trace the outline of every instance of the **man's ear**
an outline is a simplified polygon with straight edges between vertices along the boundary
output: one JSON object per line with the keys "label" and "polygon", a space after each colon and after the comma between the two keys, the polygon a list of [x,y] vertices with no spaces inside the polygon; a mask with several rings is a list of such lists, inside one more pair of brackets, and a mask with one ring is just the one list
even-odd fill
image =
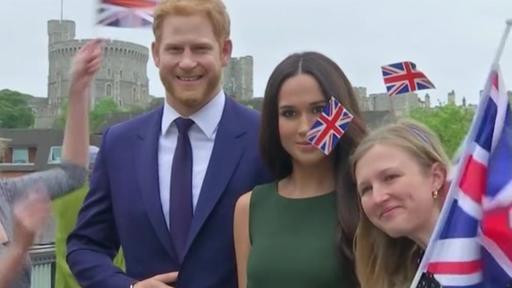
{"label": "man's ear", "polygon": [[157,41],[153,41],[151,45],[152,56],[155,66],[159,68],[160,59],[159,54],[159,44]]}
{"label": "man's ear", "polygon": [[223,67],[227,66],[229,62],[231,57],[233,45],[232,47],[232,41],[229,39],[225,39],[222,44],[221,50],[222,65]]}

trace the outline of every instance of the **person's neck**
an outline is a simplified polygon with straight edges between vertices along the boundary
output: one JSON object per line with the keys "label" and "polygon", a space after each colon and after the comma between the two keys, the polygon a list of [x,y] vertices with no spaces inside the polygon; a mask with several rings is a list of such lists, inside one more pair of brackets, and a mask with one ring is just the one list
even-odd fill
{"label": "person's neck", "polygon": [[318,196],[332,192],[335,188],[333,165],[330,161],[326,161],[320,165],[308,166],[294,164],[292,174],[279,182],[279,188],[280,194],[287,197],[294,198],[302,198]]}
{"label": "person's neck", "polygon": [[437,220],[439,216],[439,211],[436,209],[432,215],[432,216],[428,222],[409,237],[410,238],[418,244],[422,249],[426,249],[428,245],[429,241],[434,229],[437,222]]}
{"label": "person's neck", "polygon": [[181,103],[173,99],[169,92],[166,92],[166,98],[165,100],[167,104],[171,107],[179,114],[183,117],[189,118],[187,117],[189,117],[200,110],[217,96],[220,92],[220,88],[217,88],[210,96],[207,101],[196,106],[188,106]]}

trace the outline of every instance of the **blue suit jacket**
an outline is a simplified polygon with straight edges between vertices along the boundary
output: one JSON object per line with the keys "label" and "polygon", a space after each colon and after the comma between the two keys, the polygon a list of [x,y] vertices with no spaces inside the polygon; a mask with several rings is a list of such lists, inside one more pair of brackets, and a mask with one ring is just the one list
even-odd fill
{"label": "blue suit jacket", "polygon": [[[196,208],[191,229],[188,236],[187,252],[181,265],[174,250],[161,206],[158,173],[158,142],[161,124],[162,108],[126,122],[114,126],[105,132],[92,176],[90,190],[80,211],[76,227],[68,239],[67,261],[78,282],[84,287],[111,288],[128,288],[134,279],[142,280],[158,274],[180,270],[176,286],[185,288],[218,287],[237,287],[233,237],[233,215],[235,203],[239,196],[257,185],[271,180],[261,162],[258,148],[259,114],[227,98],[216,136],[212,153]],[[111,259],[117,252],[121,245],[123,250],[126,264],[126,274],[113,266]]]}

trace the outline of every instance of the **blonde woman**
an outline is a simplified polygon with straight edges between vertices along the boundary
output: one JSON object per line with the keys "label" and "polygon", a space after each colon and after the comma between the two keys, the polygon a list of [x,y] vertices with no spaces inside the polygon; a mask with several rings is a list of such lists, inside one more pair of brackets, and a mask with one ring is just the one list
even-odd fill
{"label": "blonde woman", "polygon": [[[49,216],[49,198],[55,198],[73,190],[82,185],[85,180],[88,158],[89,136],[88,118],[89,96],[89,88],[93,76],[100,66],[102,45],[100,40],[93,40],[84,45],[77,54],[74,59],[71,77],[78,80],[70,87],[69,105],[63,143],[62,164],[57,168],[16,178],[0,179],[0,288],[14,287],[19,288],[30,288],[30,265],[27,254],[36,234],[40,231]],[[4,149],[0,147],[0,154]]]}
{"label": "blonde woman", "polygon": [[[362,141],[352,157],[352,166],[363,211],[356,234],[355,246],[356,270],[362,288],[384,288],[409,287],[417,269],[421,257],[433,230],[443,203],[443,193],[449,166],[447,157],[437,137],[423,125],[410,121],[395,123],[375,131]],[[437,287],[436,280],[431,278],[427,281],[435,285],[427,287]]]}

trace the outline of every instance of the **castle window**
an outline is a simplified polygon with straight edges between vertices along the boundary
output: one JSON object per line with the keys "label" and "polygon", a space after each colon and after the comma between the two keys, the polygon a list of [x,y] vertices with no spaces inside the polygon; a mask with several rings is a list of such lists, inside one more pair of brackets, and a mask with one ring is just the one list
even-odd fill
{"label": "castle window", "polygon": [[132,99],[135,100],[136,100],[136,94],[137,90],[136,87],[133,87],[132,90]]}
{"label": "castle window", "polygon": [[119,72],[119,78],[122,79],[122,76],[123,74],[121,69]]}
{"label": "castle window", "polygon": [[105,96],[108,97],[112,97],[112,85],[109,83],[107,83],[105,87]]}

